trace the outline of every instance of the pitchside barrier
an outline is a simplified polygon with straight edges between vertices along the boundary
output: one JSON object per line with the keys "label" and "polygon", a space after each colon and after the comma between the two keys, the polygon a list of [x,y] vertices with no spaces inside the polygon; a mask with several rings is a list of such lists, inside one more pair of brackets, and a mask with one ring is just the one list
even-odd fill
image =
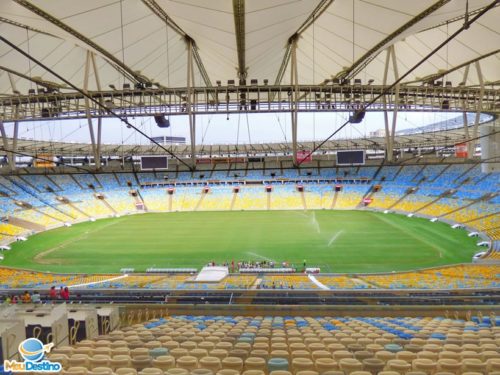
{"label": "pitchside barrier", "polygon": [[239,272],[242,273],[294,273],[296,269],[290,268],[240,268]]}
{"label": "pitchside barrier", "polygon": [[146,268],[146,273],[196,273],[198,269],[194,268],[148,268],[147,270]]}

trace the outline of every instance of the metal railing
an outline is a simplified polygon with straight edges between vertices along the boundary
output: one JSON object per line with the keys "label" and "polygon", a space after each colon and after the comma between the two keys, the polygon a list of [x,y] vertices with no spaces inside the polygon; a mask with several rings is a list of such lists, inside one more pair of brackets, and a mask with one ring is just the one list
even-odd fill
{"label": "metal railing", "polygon": [[[191,111],[196,114],[222,114],[244,112],[253,113],[276,112],[290,112],[293,106],[293,86],[289,85],[271,86],[267,85],[247,86],[192,87]],[[387,111],[396,107],[401,111],[489,112],[500,113],[500,89],[485,89],[482,96],[480,88],[441,86],[413,86],[401,85],[398,95],[395,89],[389,90],[385,96],[387,100]],[[89,92],[90,96],[120,116],[187,115],[188,87],[166,89],[145,88]],[[29,95],[14,95],[0,98],[0,119],[4,121],[25,121],[43,119],[57,119],[84,118],[86,114],[85,96],[76,92],[69,93],[40,91]],[[357,110],[378,97],[386,90],[388,86],[355,84],[351,85],[331,84],[333,85],[299,85],[297,111],[302,112],[349,112]],[[96,103],[89,101],[90,112],[93,117],[106,117],[110,115]],[[385,110],[382,96],[366,110],[373,111]]]}

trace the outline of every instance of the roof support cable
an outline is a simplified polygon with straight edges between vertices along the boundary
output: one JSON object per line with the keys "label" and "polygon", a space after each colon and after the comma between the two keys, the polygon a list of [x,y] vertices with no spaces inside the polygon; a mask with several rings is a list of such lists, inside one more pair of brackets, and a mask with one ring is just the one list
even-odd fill
{"label": "roof support cable", "polygon": [[99,101],[95,99],[86,92],[75,85],[57,73],[52,69],[22,49],[12,42],[0,35],[0,40],[30,60],[35,63],[54,76],[75,90],[104,111],[116,118],[149,140],[172,157],[191,170],[194,170],[191,166],[181,159],[174,153],[166,148],[134,125],[125,118],[122,117],[106,106]]}
{"label": "roof support cable", "polygon": [[[468,27],[493,8],[500,2],[500,0],[494,0],[473,17],[468,23],[463,25],[431,51],[405,73],[397,79],[389,86],[385,88],[382,92],[367,103],[356,109],[355,113],[353,117],[357,117],[356,114],[364,113],[366,109],[375,103],[382,97],[386,95],[395,87],[426,61],[435,54],[442,48],[464,31],[468,29]],[[337,134],[350,123],[350,118],[324,140],[311,150],[306,157],[302,158],[296,165],[298,167],[314,153]]]}

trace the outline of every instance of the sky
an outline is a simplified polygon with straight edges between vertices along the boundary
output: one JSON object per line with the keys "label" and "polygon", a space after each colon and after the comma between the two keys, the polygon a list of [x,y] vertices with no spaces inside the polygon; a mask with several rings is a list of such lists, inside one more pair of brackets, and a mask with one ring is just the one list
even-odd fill
{"label": "sky", "polygon": [[[236,144],[286,142],[291,142],[291,113],[274,114],[270,113],[260,114],[249,114],[241,113],[228,115],[199,115],[196,120],[197,128],[196,143],[205,145],[216,144]],[[19,132],[19,137],[23,138],[48,141],[81,142],[91,142],[86,118],[79,120],[65,120],[26,122],[20,123]],[[298,141],[322,141],[346,121],[350,114],[331,112],[329,113],[298,113]],[[170,128],[159,128],[152,117],[127,118],[129,121],[149,136],[184,136],[189,143],[189,125],[187,116],[170,116]],[[105,118],[103,122],[103,131],[102,140],[103,144],[150,144],[149,140],[132,129],[128,129],[122,122],[117,119]],[[458,113],[428,112],[400,112],[398,115],[397,130],[417,127],[457,117]],[[359,124],[349,124],[334,138],[357,138],[368,137],[369,133],[384,128],[383,112],[367,112],[364,121]],[[7,134],[12,136],[13,123],[5,123]],[[390,122],[393,117],[390,113]]]}

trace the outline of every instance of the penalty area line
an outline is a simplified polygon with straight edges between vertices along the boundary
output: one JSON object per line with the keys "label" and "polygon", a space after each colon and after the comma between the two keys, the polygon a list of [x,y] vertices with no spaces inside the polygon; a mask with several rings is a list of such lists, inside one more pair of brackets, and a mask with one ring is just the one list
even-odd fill
{"label": "penalty area line", "polygon": [[262,259],[270,262],[274,262],[274,260],[261,255],[253,252],[246,252],[246,254]]}

